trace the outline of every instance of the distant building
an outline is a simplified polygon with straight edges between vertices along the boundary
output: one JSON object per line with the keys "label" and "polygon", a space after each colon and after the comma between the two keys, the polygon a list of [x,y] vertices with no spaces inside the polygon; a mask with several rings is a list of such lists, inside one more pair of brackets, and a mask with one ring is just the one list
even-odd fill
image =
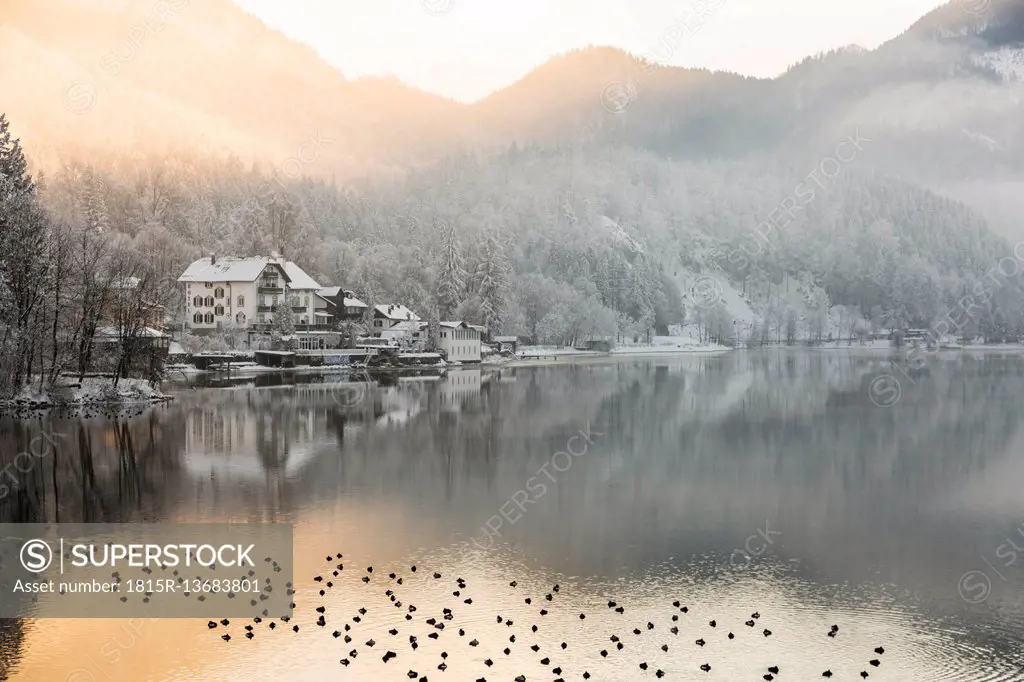
{"label": "distant building", "polygon": [[295,263],[276,257],[250,257],[244,258],[211,256],[193,262],[177,280],[184,285],[186,304],[185,327],[194,332],[210,332],[227,327],[246,329],[270,328],[276,314],[291,314],[297,329],[310,329],[328,326],[322,322],[318,322],[316,305],[317,293],[322,287]]}
{"label": "distant building", "polygon": [[519,341],[517,336],[494,336],[491,342],[499,353],[510,353],[515,354],[518,350]]}
{"label": "distant building", "polygon": [[362,319],[368,307],[365,303],[355,297],[353,292],[337,286],[321,288],[317,293],[317,302],[316,313],[319,318],[323,318],[327,324],[335,324],[340,321],[347,320],[357,321]]}
{"label": "distant building", "polygon": [[423,321],[405,320],[396,323],[389,328],[381,329],[375,329],[373,333],[375,337],[393,341],[402,348],[413,350],[420,350],[425,346],[428,335],[428,323]]}
{"label": "distant building", "polygon": [[421,318],[409,309],[400,304],[382,304],[374,306],[372,322],[373,331],[375,332],[391,328],[403,321],[421,321]]}
{"label": "distant building", "polygon": [[481,362],[481,334],[480,329],[461,321],[441,321],[440,326],[438,344],[439,348],[444,351],[449,362]]}

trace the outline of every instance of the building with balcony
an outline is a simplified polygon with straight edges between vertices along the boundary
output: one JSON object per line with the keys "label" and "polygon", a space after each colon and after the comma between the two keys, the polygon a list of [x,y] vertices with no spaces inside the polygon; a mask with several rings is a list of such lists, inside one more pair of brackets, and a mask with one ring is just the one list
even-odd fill
{"label": "building with balcony", "polygon": [[208,333],[227,328],[246,329],[269,328],[277,314],[290,314],[297,328],[313,328],[317,326],[316,298],[321,286],[296,264],[279,257],[219,257],[214,255],[193,262],[177,280],[184,287],[185,305],[184,327],[194,333]]}

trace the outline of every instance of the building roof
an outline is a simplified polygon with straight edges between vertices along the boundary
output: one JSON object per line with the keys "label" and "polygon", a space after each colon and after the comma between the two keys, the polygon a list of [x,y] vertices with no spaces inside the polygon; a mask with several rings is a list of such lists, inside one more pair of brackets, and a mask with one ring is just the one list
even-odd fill
{"label": "building roof", "polygon": [[323,298],[332,299],[336,298],[339,294],[343,294],[342,307],[360,307],[364,308],[369,307],[355,296],[352,291],[344,290],[339,286],[332,286],[320,289],[317,293]]}
{"label": "building roof", "polygon": [[494,336],[493,341],[497,343],[503,343],[518,342],[518,337],[516,336]]}
{"label": "building roof", "polygon": [[354,296],[351,291],[346,291],[343,300],[343,307],[360,307],[365,308],[369,306]]}
{"label": "building roof", "polygon": [[426,321],[412,320],[404,320],[393,325],[390,329],[380,330],[381,333],[390,332],[420,331],[429,325]]}
{"label": "building roof", "polygon": [[[178,278],[178,282],[220,282],[241,281],[246,282],[255,281],[271,261],[268,257],[249,257],[245,258],[229,257],[210,258],[206,257],[197,260],[190,264],[183,274]],[[286,279],[289,277],[286,271]]]}
{"label": "building roof", "polygon": [[463,321],[441,321],[440,326],[448,328],[470,328],[469,324]]}
{"label": "building roof", "polygon": [[[118,327],[108,326],[102,326],[96,328],[94,336],[98,339],[116,339],[120,338],[121,333]],[[130,332],[134,331],[136,338],[162,338],[170,336],[158,329],[150,327],[142,327],[135,330],[126,330]]]}
{"label": "building roof", "polygon": [[285,278],[291,289],[320,289],[319,285],[300,267],[293,262],[264,256],[239,258],[230,256],[213,258],[209,257],[199,259],[191,263],[177,281],[182,282],[251,282],[256,280],[269,264],[276,264],[283,269]]}
{"label": "building roof", "polygon": [[420,320],[420,317],[403,305],[399,304],[381,304],[374,306],[375,312],[388,319],[395,320]]}
{"label": "building roof", "polygon": [[315,290],[321,289],[320,285],[301,268],[296,264],[290,261],[284,260],[284,269],[290,280],[289,285],[290,289]]}

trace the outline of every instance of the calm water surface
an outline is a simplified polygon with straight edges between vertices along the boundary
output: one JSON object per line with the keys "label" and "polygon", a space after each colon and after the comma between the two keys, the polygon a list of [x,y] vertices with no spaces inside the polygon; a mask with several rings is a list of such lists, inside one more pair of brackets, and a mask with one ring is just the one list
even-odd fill
{"label": "calm water surface", "polygon": [[[243,621],[209,631],[204,620],[33,620],[0,622],[0,676],[15,680],[406,680],[410,671],[433,680],[581,680],[651,680],[659,668],[668,680],[760,680],[770,665],[782,668],[778,680],[814,680],[829,668],[835,680],[917,681],[1024,680],[1024,554],[1023,436],[1024,360],[1016,356],[957,355],[932,360],[929,373],[908,379],[881,357],[836,350],[636,359],[502,370],[452,370],[444,376],[379,377],[372,383],[349,383],[347,375],[267,376],[178,387],[174,403],[131,415],[56,415],[0,423],[3,457],[22,451],[41,428],[68,434],[56,456],[42,460],[16,491],[0,502],[0,521],[122,522],[248,521],[294,523],[298,633],[257,624],[253,641],[244,640]],[[882,373],[896,375],[902,389],[894,405],[872,403],[869,386]],[[326,555],[340,553],[346,566],[324,598],[312,577],[331,572]],[[423,621],[454,613],[441,631]],[[352,643],[330,636],[348,622]],[[318,605],[326,606],[327,628],[315,626]],[[404,604],[396,609],[384,592],[390,588]],[[380,659],[389,648],[399,656],[385,665]],[[581,456],[554,455],[570,447]]]}

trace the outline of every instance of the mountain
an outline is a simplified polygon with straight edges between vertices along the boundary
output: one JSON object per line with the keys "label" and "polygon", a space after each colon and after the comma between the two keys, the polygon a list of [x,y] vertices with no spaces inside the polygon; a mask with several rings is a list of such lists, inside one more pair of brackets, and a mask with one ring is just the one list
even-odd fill
{"label": "mountain", "polygon": [[393,79],[347,79],[309,48],[294,42],[226,0],[83,2],[76,0],[6,0],[0,10],[0,111],[6,111],[38,165],[51,166],[74,156],[123,153],[133,155],[156,151],[232,153],[243,159],[280,167],[313,139],[325,140],[306,172],[311,175],[358,174],[393,171],[426,156],[432,158],[452,148],[462,108],[453,101],[410,88]]}
{"label": "mountain", "polygon": [[619,49],[595,47],[555,57],[515,83],[470,106],[380,78],[350,80],[307,47],[294,42],[226,0],[169,0],[154,6],[146,0],[83,3],[78,0],[6,0],[0,14],[0,111],[6,112],[38,165],[50,166],[81,151],[202,150],[280,166],[311,140],[328,140],[294,172],[323,177],[355,177],[398,172],[456,151],[529,143],[560,144],[580,138],[646,148],[678,158],[735,158],[755,153],[816,155],[859,127],[886,141],[871,162],[881,169],[937,183],[1023,171],[1024,5],[1020,0],[961,0],[932,11],[901,35],[873,52],[852,46],[805,60],[777,79],[753,79],[732,74],[643,63]]}
{"label": "mountain", "polygon": [[[850,46],[805,59],[774,80],[647,63],[613,47],[590,47],[554,57],[518,81],[474,104],[457,103],[386,78],[349,80],[307,47],[295,43],[225,0],[117,1],[7,0],[0,11],[0,103],[37,169],[49,170],[40,197],[69,225],[128,237],[139,250],[158,251],[183,264],[206,252],[258,254],[281,248],[323,282],[347,285],[368,301],[397,301],[424,312],[436,305],[440,253],[447,240],[467,264],[458,316],[480,320],[484,310],[505,306],[504,330],[554,341],[614,333],[638,336],[688,320],[707,338],[733,333],[741,316],[751,339],[801,324],[806,338],[837,328],[828,309],[843,306],[842,318],[879,325],[925,326],[960,302],[1012,248],[1003,237],[1024,238],[1016,219],[1024,205],[1024,81],[1013,68],[1023,51],[1022,0],[969,0],[947,3],[874,51]],[[1015,283],[1000,283],[972,327],[991,338],[1024,333],[1024,294]],[[709,311],[690,295],[695,281],[715,274],[734,306]],[[779,221],[767,247],[755,241],[768,220]],[[868,141],[854,156],[838,151],[850,138]],[[485,302],[479,283],[507,277]],[[813,172],[820,187],[804,201]]]}

